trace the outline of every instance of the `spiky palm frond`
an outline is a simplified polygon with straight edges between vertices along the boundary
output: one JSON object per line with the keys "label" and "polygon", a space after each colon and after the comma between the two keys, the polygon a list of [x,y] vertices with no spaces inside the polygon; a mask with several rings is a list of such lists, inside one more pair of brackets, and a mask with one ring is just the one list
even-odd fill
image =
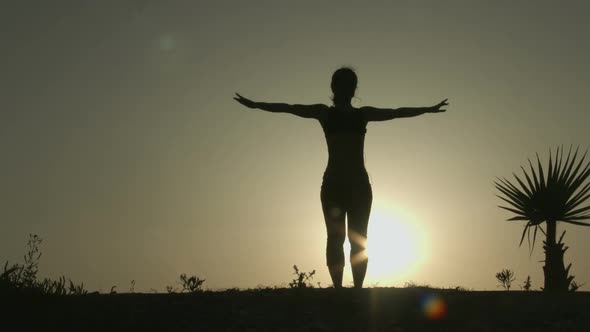
{"label": "spiky palm frond", "polygon": [[548,220],[564,222],[577,225],[590,226],[590,223],[583,221],[590,219],[590,206],[582,206],[590,197],[590,182],[585,182],[590,176],[590,162],[586,161],[587,150],[578,160],[578,147],[573,154],[571,145],[564,161],[564,149],[557,147],[554,157],[550,150],[548,167],[545,172],[537,153],[537,170],[529,159],[530,174],[525,168],[521,166],[524,175],[523,179],[513,173],[516,185],[504,178],[499,178],[494,182],[496,187],[504,196],[496,195],[510,206],[498,206],[517,215],[507,221],[527,221],[520,242],[521,246],[526,234],[530,245],[531,228],[533,231],[533,247],[535,242],[537,231],[544,232],[540,225]]}

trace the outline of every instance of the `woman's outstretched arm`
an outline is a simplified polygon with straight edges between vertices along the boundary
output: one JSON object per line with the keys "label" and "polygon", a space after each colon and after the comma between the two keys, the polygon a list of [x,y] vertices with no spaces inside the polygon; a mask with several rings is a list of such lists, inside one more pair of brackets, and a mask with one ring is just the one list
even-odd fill
{"label": "woman's outstretched arm", "polygon": [[294,105],[283,103],[275,103],[255,102],[244,97],[236,93],[236,97],[233,98],[243,105],[249,108],[258,109],[275,113],[288,113],[305,118],[309,118],[320,119],[327,110],[328,106],[322,104],[308,105]]}
{"label": "woman's outstretched arm", "polygon": [[394,109],[383,109],[367,106],[361,108],[365,115],[367,121],[382,121],[389,120],[397,118],[412,117],[420,115],[426,113],[435,113],[444,112],[447,110],[441,108],[448,105],[447,98],[439,103],[433,106],[429,107],[406,107]]}

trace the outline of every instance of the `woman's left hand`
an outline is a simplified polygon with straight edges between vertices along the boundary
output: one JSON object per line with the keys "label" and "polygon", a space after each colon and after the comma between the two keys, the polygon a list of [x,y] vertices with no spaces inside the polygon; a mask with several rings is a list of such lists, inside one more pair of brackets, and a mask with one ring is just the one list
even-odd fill
{"label": "woman's left hand", "polygon": [[447,101],[449,99],[444,99],[444,100],[437,104],[431,107],[429,112],[432,113],[444,112],[447,110],[445,109],[441,109],[442,107],[447,106],[449,105]]}

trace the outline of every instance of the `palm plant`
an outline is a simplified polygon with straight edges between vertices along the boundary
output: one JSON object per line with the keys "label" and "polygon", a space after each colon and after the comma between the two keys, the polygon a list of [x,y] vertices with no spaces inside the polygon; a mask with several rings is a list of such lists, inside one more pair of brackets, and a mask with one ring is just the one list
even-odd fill
{"label": "palm plant", "polygon": [[[513,173],[515,179],[519,187],[503,177],[494,182],[496,187],[504,196],[496,195],[510,205],[500,207],[517,215],[507,221],[526,221],[520,243],[527,237],[531,254],[536,240],[537,231],[542,232],[546,237],[543,247],[545,251],[544,286],[544,291],[567,291],[572,283],[574,277],[568,275],[571,265],[564,266],[563,256],[568,247],[564,247],[563,240],[565,230],[556,242],[557,222],[563,222],[575,225],[590,226],[585,220],[590,219],[590,207],[585,204],[590,196],[590,182],[586,182],[590,175],[590,162],[586,162],[587,151],[578,159],[578,147],[573,154],[571,146],[564,161],[564,148],[557,148],[554,157],[551,152],[546,173],[537,154],[537,171],[529,159],[530,174],[521,165],[524,175],[524,180]],[[545,230],[540,226],[545,222]],[[531,244],[531,230],[532,232],[532,247]]]}

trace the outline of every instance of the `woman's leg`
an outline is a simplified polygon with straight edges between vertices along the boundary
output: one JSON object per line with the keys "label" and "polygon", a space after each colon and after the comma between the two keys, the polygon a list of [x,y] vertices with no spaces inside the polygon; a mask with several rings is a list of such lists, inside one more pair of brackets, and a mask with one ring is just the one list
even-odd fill
{"label": "woman's leg", "polygon": [[372,192],[370,184],[368,183],[361,185],[354,191],[353,200],[350,205],[347,212],[348,218],[348,235],[351,248],[350,257],[354,284],[355,288],[361,288],[365,277],[368,262],[368,258],[366,252],[367,230],[372,202]]}
{"label": "woman's leg", "polygon": [[339,204],[338,191],[328,185],[322,185],[321,196],[322,207],[327,231],[327,239],[326,256],[327,264],[333,284],[335,288],[341,288],[342,284],[344,264],[344,257],[343,246],[346,234],[345,223],[345,212],[341,204]]}

